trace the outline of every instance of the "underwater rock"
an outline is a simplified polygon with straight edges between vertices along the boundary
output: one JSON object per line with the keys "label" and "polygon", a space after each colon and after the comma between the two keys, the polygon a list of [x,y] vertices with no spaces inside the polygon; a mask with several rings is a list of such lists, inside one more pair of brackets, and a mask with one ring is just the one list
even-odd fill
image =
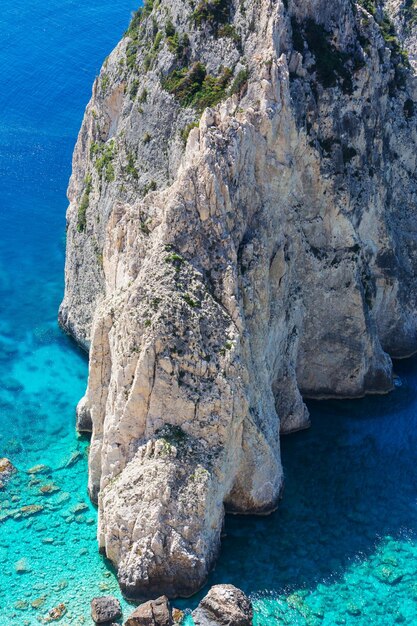
{"label": "underwater rock", "polygon": [[168,598],[165,596],[161,596],[155,600],[151,600],[139,606],[129,617],[123,626],[172,626],[173,623],[171,607]]}
{"label": "underwater rock", "polygon": [[14,605],[14,607],[18,610],[24,611],[28,609],[29,608],[29,604],[28,601],[24,600],[18,600]]}
{"label": "underwater rock", "polygon": [[45,616],[44,621],[47,623],[60,620],[65,614],[67,610],[66,606],[64,603],[60,603],[55,607],[49,610],[48,614]]}
{"label": "underwater rock", "polygon": [[75,505],[75,506],[71,508],[71,512],[75,515],[79,515],[87,510],[88,510],[88,505],[85,503],[82,502]]}
{"label": "underwater rock", "polygon": [[14,516],[15,518],[19,518],[21,517],[25,518],[30,517],[39,513],[43,511],[44,507],[41,505],[27,505],[22,507],[18,510]]}
{"label": "underwater rock", "polygon": [[15,563],[15,571],[20,574],[25,573],[31,572],[31,568],[26,558],[21,559]]}
{"label": "underwater rock", "polygon": [[71,455],[68,461],[65,463],[64,468],[68,468],[73,466],[76,463],[83,458],[83,456],[81,452],[77,450],[71,454]]}
{"label": "underwater rock", "polygon": [[39,492],[43,495],[50,495],[60,490],[58,486],[53,483],[49,483],[45,485],[44,485],[39,488]]}
{"label": "underwater rock", "polygon": [[91,599],[91,614],[93,621],[97,624],[104,624],[119,619],[122,615],[121,605],[118,599],[113,596],[102,596]]}
{"label": "underwater rock", "polygon": [[193,620],[196,626],[252,626],[253,612],[252,604],[248,597],[239,589],[232,585],[214,585],[192,613]]}
{"label": "underwater rock", "polygon": [[38,598],[37,598],[31,602],[31,604],[32,608],[37,609],[41,608],[44,604],[46,600],[46,596],[42,596]]}
{"label": "underwater rock", "polygon": [[34,466],[27,470],[27,473],[32,474],[42,474],[46,473],[50,471],[49,467],[43,464],[38,464]]}

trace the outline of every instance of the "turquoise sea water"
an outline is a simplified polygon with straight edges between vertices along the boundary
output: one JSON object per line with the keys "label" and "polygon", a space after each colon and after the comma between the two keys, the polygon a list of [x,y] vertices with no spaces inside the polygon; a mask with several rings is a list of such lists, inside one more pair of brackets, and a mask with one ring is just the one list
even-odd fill
{"label": "turquoise sea water", "polygon": [[[49,610],[63,602],[67,610],[59,625],[90,624],[89,601],[94,595],[118,591],[114,576],[97,552],[95,537],[96,512],[86,496],[86,440],[77,439],[74,428],[74,407],[85,388],[87,368],[86,359],[57,328],[56,317],[63,287],[65,191],[70,171],[72,150],[93,79],[102,62],[127,25],[136,0],[2,0],[0,16],[0,271],[0,455],[10,458],[19,471],[0,496],[0,626],[30,626],[42,623]],[[257,625],[417,624],[417,360],[396,364],[402,383],[390,396],[359,401],[311,404],[313,429],[282,440],[286,485],[282,506],[274,515],[264,518],[228,517],[221,556],[209,583],[232,582],[253,595]],[[200,596],[176,604],[192,608]]]}

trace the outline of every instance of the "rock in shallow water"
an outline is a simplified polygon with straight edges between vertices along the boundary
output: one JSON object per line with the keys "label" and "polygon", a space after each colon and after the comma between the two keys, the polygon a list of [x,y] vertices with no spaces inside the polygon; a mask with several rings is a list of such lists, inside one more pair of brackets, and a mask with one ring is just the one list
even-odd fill
{"label": "rock in shallow water", "polygon": [[3,489],[5,484],[9,479],[13,473],[17,471],[9,459],[5,458],[0,458],[0,489]]}
{"label": "rock in shallow water", "polygon": [[167,596],[162,596],[154,600],[149,601],[141,605],[133,612],[125,623],[125,626],[172,626],[173,622],[171,608]]}
{"label": "rock in shallow water", "polygon": [[97,624],[107,624],[122,617],[122,612],[120,602],[114,596],[103,596],[94,598],[91,602],[91,614],[93,621]]}
{"label": "rock in shallow water", "polygon": [[251,602],[247,596],[239,589],[231,585],[215,585],[209,592],[200,603],[195,611],[193,611],[192,616],[196,626],[251,626],[253,618],[253,610]]}

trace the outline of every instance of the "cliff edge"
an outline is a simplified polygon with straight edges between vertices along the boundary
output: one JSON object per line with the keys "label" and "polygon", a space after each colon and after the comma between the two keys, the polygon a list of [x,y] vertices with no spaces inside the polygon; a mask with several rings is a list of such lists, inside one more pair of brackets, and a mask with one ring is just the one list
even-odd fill
{"label": "cliff edge", "polygon": [[69,192],[65,297],[60,310],[60,323],[90,354],[88,389],[78,408],[79,428],[92,431],[89,470],[89,494],[99,503],[99,545],[116,567],[123,593],[137,599],[160,594],[188,596],[203,585],[218,553],[224,512],[266,514],[277,507],[283,482],[279,435],[309,426],[309,416],[302,398],[351,398],[392,389],[392,361],[417,351],[416,269],[417,265],[416,84],[411,65],[385,8],[372,0],[357,5],[349,0],[154,0],[147,0],[96,79],[75,150]]}

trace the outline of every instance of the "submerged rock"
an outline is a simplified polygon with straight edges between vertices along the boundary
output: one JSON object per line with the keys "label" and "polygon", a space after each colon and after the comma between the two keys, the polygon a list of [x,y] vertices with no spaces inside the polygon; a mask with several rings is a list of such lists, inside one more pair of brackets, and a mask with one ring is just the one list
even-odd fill
{"label": "submerged rock", "polygon": [[58,621],[66,614],[67,610],[66,606],[64,603],[60,603],[55,607],[49,610],[48,614],[45,616],[44,621],[47,623],[55,621]]}
{"label": "submerged rock", "polygon": [[94,598],[91,602],[91,614],[93,621],[97,624],[107,624],[112,621],[119,619],[122,615],[121,605],[118,599],[113,596],[103,596]]}
{"label": "submerged rock", "polygon": [[25,518],[30,517],[39,513],[43,511],[44,507],[41,505],[36,505],[32,504],[34,505],[27,505],[22,507],[18,510],[14,516],[15,518],[23,517]]}
{"label": "submerged rock", "polygon": [[27,573],[31,571],[31,568],[27,559],[25,558],[20,558],[15,564],[15,571],[20,574]]}
{"label": "submerged rock", "polygon": [[65,463],[64,467],[66,468],[70,468],[83,458],[83,456],[81,452],[77,450],[71,454],[71,455],[67,462]]}
{"label": "submerged rock", "polygon": [[44,474],[49,472],[50,468],[47,466],[43,464],[37,464],[26,471],[30,474]]}
{"label": "submerged rock", "polygon": [[69,194],[65,298],[59,313],[60,322],[90,353],[88,390],[78,409],[78,428],[93,431],[89,456],[89,492],[99,508],[99,547],[116,567],[123,592],[131,598],[189,595],[201,588],[218,555],[224,512],[265,514],[277,508],[283,483],[279,435],[309,426],[309,416],[303,398],[354,397],[391,391],[393,384],[391,357],[405,357],[417,351],[417,248],[415,242],[417,179],[415,175],[417,149],[416,78],[399,56],[394,35],[363,7],[348,0],[222,1],[221,17],[183,0],[159,0],[140,12],[96,79],[75,150]]}
{"label": "submerged rock", "polygon": [[39,488],[39,492],[43,495],[51,495],[55,493],[61,489],[58,486],[53,483],[49,483],[44,485]]}
{"label": "submerged rock", "polygon": [[198,606],[192,613],[193,620],[196,626],[251,626],[253,618],[253,610],[251,602],[247,596],[239,589],[231,585],[216,585],[211,588],[209,592],[203,599]]}
{"label": "submerged rock", "polygon": [[171,606],[166,596],[162,596],[154,600],[149,601],[139,606],[129,617],[123,626],[172,626],[173,622]]}

